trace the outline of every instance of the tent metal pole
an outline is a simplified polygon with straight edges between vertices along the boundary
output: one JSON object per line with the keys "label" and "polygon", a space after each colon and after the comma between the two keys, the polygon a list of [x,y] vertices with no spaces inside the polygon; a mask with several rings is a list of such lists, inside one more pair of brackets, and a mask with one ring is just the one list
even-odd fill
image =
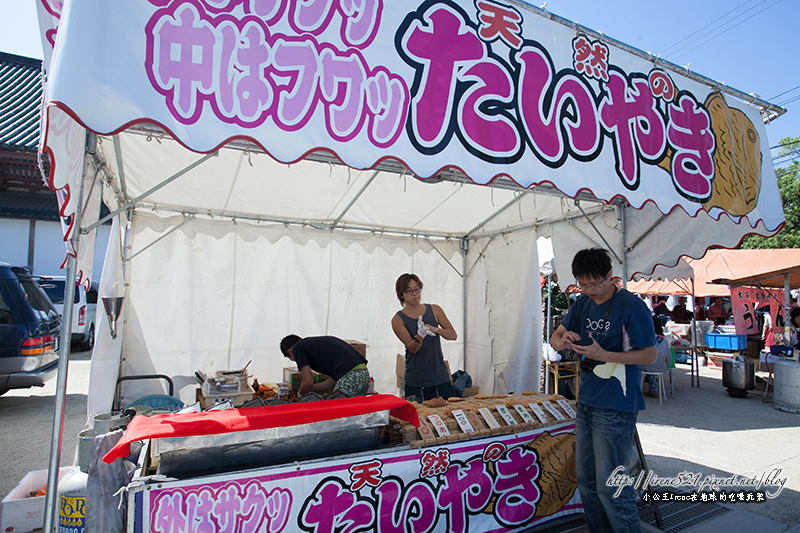
{"label": "tent metal pole", "polygon": [[[696,313],[692,313],[692,344],[693,342],[692,358],[690,362],[691,376],[691,386],[694,387],[696,378],[698,388],[700,387],[699,376],[699,356],[697,344],[697,336]],[[696,309],[696,302],[694,277],[692,277],[691,281],[692,303]]]}
{"label": "tent metal pole", "polygon": [[790,345],[790,329],[791,325],[790,318],[791,305],[790,284],[790,277],[789,273],[785,273],[784,276],[784,331],[784,342],[786,346]]}
{"label": "tent metal pole", "polygon": [[[71,338],[71,328],[74,305],[64,305],[62,317],[54,411],[49,457],[45,508],[43,520],[43,531],[52,532],[58,507],[56,502],[63,433],[66,394]],[[86,131],[83,168],[74,217],[75,223],[70,241],[74,255],[68,255],[64,296],[64,302],[70,302],[74,300],[76,288],[77,258],[81,229],[83,193],[83,183],[87,176],[89,157],[95,152],[96,134]]]}
{"label": "tent metal pole", "polygon": [[[546,343],[549,345],[551,334],[551,304],[552,300],[551,293],[551,283],[552,273],[548,273],[547,278],[548,291],[547,292],[547,308]],[[545,366],[545,386],[544,393],[549,395],[549,369],[546,361]]]}
{"label": "tent metal pole", "polygon": [[469,273],[467,271],[467,256],[469,248],[469,240],[465,237],[461,239],[462,267],[462,330],[463,334],[462,341],[462,348],[463,370],[468,372],[467,363],[467,342],[468,338],[467,319],[467,282]]}

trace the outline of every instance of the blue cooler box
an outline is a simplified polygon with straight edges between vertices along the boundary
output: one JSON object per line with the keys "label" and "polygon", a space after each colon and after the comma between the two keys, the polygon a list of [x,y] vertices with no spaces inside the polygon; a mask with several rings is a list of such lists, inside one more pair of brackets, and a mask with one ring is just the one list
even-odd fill
{"label": "blue cooler box", "polygon": [[747,335],[739,335],[715,333],[705,333],[705,342],[708,348],[724,350],[747,350]]}

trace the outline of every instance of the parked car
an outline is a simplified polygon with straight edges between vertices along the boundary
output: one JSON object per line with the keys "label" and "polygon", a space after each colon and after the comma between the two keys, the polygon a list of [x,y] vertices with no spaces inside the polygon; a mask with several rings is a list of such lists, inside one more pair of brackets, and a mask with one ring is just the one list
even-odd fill
{"label": "parked car", "polygon": [[[95,328],[99,283],[93,281],[88,289],[82,284],[76,284],[72,321],[71,338],[73,343],[79,344],[82,351],[92,350],[95,339]],[[39,276],[37,281],[54,305],[59,314],[63,316],[65,285],[67,279],[63,276]]]}
{"label": "parked car", "polygon": [[28,388],[34,386],[41,386],[56,374],[58,363],[58,347],[61,331],[61,318],[54,306],[27,269],[0,262],[0,396],[12,388]]}

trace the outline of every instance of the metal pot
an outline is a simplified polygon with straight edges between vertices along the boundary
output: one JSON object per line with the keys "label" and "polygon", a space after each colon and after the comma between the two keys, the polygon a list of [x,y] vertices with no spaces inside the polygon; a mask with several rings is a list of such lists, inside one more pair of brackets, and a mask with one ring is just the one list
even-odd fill
{"label": "metal pot", "polygon": [[738,359],[724,359],[722,362],[722,382],[723,386],[730,389],[747,390],[753,390],[755,387],[755,366],[753,361]]}

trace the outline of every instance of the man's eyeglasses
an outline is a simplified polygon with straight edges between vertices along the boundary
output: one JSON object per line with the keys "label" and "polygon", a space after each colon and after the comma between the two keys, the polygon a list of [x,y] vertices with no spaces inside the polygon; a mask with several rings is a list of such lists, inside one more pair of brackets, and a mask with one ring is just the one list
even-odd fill
{"label": "man's eyeglasses", "polygon": [[579,289],[583,291],[587,290],[598,289],[602,287],[607,280],[606,277],[599,282],[594,282],[585,284],[579,283],[578,284]]}
{"label": "man's eyeglasses", "polygon": [[422,289],[419,287],[416,288],[411,288],[407,289],[402,293],[408,295],[420,293]]}

